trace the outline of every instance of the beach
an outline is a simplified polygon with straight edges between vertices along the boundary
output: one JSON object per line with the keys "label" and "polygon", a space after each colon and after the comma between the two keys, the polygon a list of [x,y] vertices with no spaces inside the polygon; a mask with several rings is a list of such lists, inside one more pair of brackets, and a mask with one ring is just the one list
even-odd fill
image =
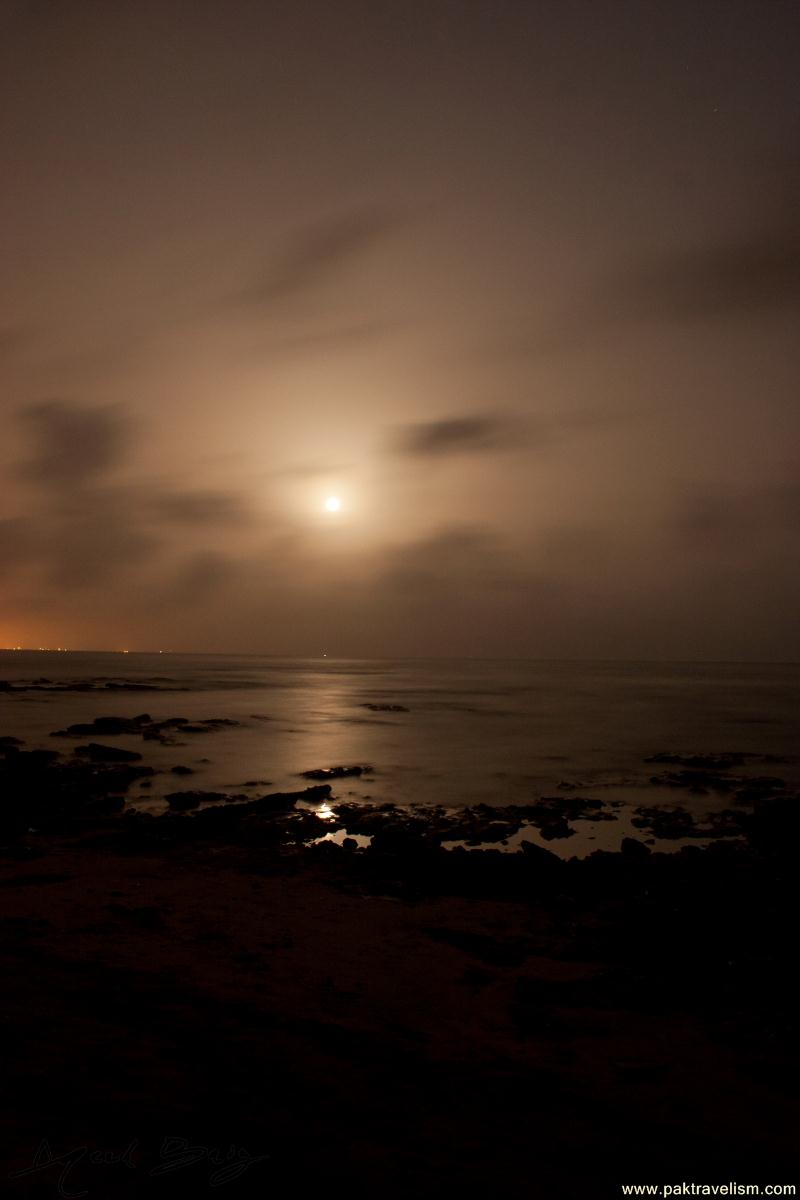
{"label": "beach", "polygon": [[[669,772],[684,809],[654,804],[617,850],[570,856],[564,830],[587,820],[586,800],[566,790],[515,805],[404,805],[352,796],[381,765],[318,762],[286,792],[258,786],[237,794],[204,792],[176,775],[152,812],[129,800],[151,776],[150,754],[201,746],[210,757],[225,725],[188,735],[153,718],[116,734],[107,713],[96,736],[81,730],[36,749],[5,734],[0,762],[4,798],[1,872],[8,1195],[164,1196],[224,1185],[232,1195],[309,1194],[340,1185],[353,1195],[614,1196],[624,1182],[788,1182],[795,1155],[796,1020],[792,993],[797,795],[778,772],[791,764],[757,763],[714,746],[643,767],[654,776]],[[114,695],[121,729],[141,695]],[[611,800],[588,814],[592,826],[615,823]],[[207,723],[227,719],[205,706]]]}

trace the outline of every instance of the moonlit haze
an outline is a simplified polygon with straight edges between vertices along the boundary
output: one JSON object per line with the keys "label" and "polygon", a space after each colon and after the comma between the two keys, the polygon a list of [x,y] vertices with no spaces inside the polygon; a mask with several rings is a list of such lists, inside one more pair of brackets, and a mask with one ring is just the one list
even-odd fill
{"label": "moonlit haze", "polygon": [[797,329],[800,288],[798,23],[794,4],[648,0],[343,3],[4,0],[0,5],[0,191],[1,645],[348,656],[439,655],[790,660],[798,657],[800,482]]}

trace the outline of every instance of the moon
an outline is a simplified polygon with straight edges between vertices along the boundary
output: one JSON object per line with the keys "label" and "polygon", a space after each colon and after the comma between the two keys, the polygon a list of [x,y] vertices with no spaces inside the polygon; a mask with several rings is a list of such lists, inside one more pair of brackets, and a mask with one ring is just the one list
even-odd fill
{"label": "moon", "polygon": [[325,500],[324,506],[327,512],[334,513],[340,511],[341,507],[341,501],[339,497],[331,496]]}

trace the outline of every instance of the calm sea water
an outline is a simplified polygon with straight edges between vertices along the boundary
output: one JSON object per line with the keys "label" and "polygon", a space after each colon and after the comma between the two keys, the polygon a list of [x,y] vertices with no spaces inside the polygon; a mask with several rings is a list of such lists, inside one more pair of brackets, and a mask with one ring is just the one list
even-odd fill
{"label": "calm sea water", "polygon": [[[55,729],[104,715],[236,719],[241,727],[185,738],[186,745],[162,746],[132,738],[114,738],[114,744],[143,752],[147,763],[162,770],[148,795],[130,795],[134,807],[158,809],[162,794],[184,786],[236,792],[251,781],[264,781],[272,791],[304,787],[299,773],[312,768],[357,763],[374,767],[372,780],[342,779],[336,790],[338,797],[421,805],[518,804],[559,793],[559,784],[578,785],[579,794],[623,801],[619,821],[596,826],[582,821],[580,838],[569,839],[570,854],[614,844],[630,829],[626,816],[635,804],[680,803],[697,807],[721,805],[720,797],[696,797],[648,785],[655,768],[642,760],[652,753],[737,751],[785,756],[781,766],[752,765],[751,772],[776,774],[799,785],[800,667],[795,665],[609,662],[279,659],[259,657],[23,652],[1,652],[0,680],[69,682],[118,680],[155,684],[153,692],[0,692],[0,733],[22,737],[30,745],[71,750],[71,744],[49,737]],[[196,771],[187,784],[168,771],[177,764]],[[370,711],[368,704],[402,704],[408,712]]]}

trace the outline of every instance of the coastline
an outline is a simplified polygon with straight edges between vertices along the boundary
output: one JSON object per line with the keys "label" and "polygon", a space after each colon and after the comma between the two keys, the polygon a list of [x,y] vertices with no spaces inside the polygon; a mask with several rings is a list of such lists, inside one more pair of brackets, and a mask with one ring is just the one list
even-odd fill
{"label": "coastline", "polygon": [[[29,1171],[44,1140],[52,1157],[88,1147],[69,1175],[69,1188],[107,1197],[174,1194],[174,1186],[206,1187],[215,1170],[242,1166],[230,1193],[252,1196],[281,1185],[301,1194],[340,1184],[354,1194],[616,1195],[625,1180],[784,1180],[794,1159],[796,1051],[791,958],[795,798],[761,798],[746,840],[660,854],[637,842],[621,852],[565,861],[539,846],[511,856],[494,850],[446,851],[405,829],[363,851],[352,844],[286,842],[287,803],[237,812],[233,804],[203,823],[194,812],[148,819],[103,812],[98,800],[73,790],[48,831],[6,830],[0,859],[6,1043],[5,1127],[10,1171]],[[60,1168],[40,1159],[39,1168],[9,1180],[10,1195],[54,1196]],[[171,1137],[195,1147],[176,1180],[164,1142]],[[124,1157],[130,1161],[89,1162],[91,1151]]]}

